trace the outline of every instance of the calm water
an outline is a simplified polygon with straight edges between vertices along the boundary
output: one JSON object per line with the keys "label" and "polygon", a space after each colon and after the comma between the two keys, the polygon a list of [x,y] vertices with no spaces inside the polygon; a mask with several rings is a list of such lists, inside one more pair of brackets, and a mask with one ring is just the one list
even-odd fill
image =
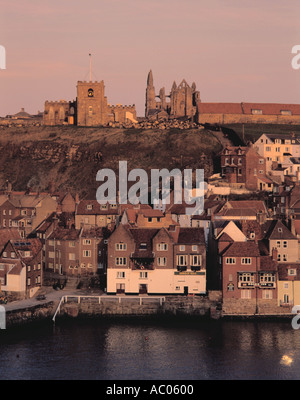
{"label": "calm water", "polygon": [[60,322],[55,326],[47,325],[27,327],[20,332],[0,330],[0,371],[1,379],[57,379],[140,380],[189,380],[234,379],[300,379],[300,330],[293,330],[290,322],[216,321],[190,322],[192,321],[165,322],[141,321],[84,321],[74,320],[69,322]]}

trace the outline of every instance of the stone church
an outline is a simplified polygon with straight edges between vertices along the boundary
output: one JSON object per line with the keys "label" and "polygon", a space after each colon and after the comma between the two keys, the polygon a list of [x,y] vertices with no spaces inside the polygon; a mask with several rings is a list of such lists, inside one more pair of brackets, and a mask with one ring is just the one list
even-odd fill
{"label": "stone church", "polygon": [[69,102],[64,100],[58,101],[46,101],[43,118],[44,125],[67,125],[90,126],[105,126],[111,123],[119,123],[136,122],[136,112],[135,105],[124,106],[120,105],[112,105],[108,104],[105,94],[105,88],[103,80],[99,82],[85,81],[77,81],[77,97],[75,101]]}
{"label": "stone church", "polygon": [[197,105],[200,101],[200,92],[196,90],[196,85],[194,82],[190,87],[184,79],[177,87],[175,80],[173,84],[169,95],[166,95],[164,87],[160,89],[158,95],[155,94],[155,90],[153,82],[153,75],[150,69],[147,80],[146,99],[145,116],[150,119],[169,118],[184,118],[182,117],[192,118],[196,115],[197,109]]}

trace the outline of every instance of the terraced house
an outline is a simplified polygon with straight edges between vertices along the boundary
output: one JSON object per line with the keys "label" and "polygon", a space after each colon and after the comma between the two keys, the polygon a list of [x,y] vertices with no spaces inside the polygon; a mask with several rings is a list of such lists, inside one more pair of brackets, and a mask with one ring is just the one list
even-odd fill
{"label": "terraced house", "polygon": [[41,254],[42,245],[39,239],[14,240],[10,240],[3,249],[0,255],[0,274],[1,290],[5,291],[9,296],[18,297],[32,297],[42,285],[43,274],[42,265],[42,252]]}
{"label": "terraced house", "polygon": [[99,256],[99,244],[103,238],[103,233],[101,228],[95,229],[71,229],[59,227],[49,235],[46,241],[45,251],[46,255],[45,262],[45,270],[49,273],[66,277],[71,276],[89,276],[94,275],[98,272]]}

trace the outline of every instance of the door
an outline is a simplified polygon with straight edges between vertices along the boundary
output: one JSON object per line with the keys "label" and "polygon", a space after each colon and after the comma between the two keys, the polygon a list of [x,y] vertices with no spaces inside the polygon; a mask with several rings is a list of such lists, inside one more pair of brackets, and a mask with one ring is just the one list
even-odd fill
{"label": "door", "polygon": [[140,284],[139,287],[139,294],[147,294],[147,284]]}
{"label": "door", "polygon": [[188,295],[188,287],[186,286],[184,286],[184,295]]}

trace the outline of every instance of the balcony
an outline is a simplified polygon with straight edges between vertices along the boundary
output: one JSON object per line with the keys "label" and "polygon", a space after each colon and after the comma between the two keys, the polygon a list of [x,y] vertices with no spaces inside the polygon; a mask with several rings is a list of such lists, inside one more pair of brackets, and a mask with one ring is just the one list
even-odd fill
{"label": "balcony", "polygon": [[255,287],[255,286],[254,282],[240,282],[239,280],[238,285],[238,287],[239,289],[244,288],[250,288],[250,289]]}
{"label": "balcony", "polygon": [[187,271],[187,266],[177,266],[177,270],[178,272],[182,272]]}
{"label": "balcony", "polygon": [[132,270],[153,270],[155,269],[154,265],[152,261],[150,262],[140,262],[134,261],[132,265]]}

